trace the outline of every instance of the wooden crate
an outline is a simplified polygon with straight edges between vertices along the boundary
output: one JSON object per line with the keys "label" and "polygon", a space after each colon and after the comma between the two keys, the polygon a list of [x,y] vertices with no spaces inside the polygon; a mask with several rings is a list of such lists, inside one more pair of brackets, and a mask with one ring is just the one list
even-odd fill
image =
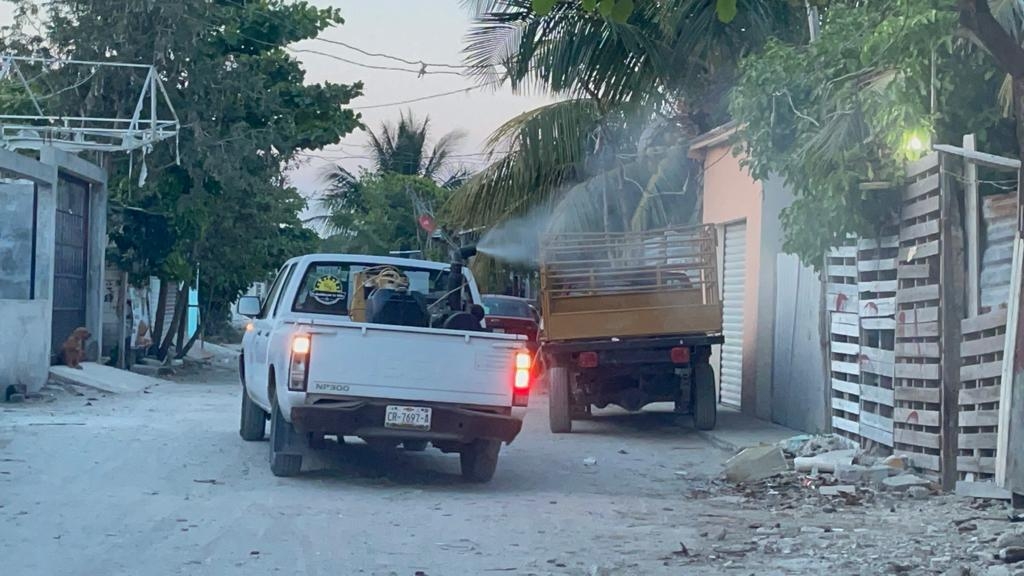
{"label": "wooden crate", "polygon": [[858,312],[859,294],[857,264],[857,247],[854,240],[850,245],[832,249],[826,258],[827,298],[830,312],[829,349],[831,384],[830,402],[832,427],[834,432],[855,441],[860,441],[860,332]]}
{"label": "wooden crate", "polygon": [[957,470],[961,480],[992,480],[995,474],[994,459],[996,454],[998,417],[1007,316],[1006,308],[963,320],[962,325],[960,384],[959,397]]}
{"label": "wooden crate", "polygon": [[893,437],[894,449],[900,453],[910,453],[916,465],[935,472],[940,472],[941,452],[941,408],[942,404],[940,307],[941,303],[939,284],[940,264],[940,205],[939,168],[937,156],[931,155],[907,167],[910,184],[904,189],[900,217],[894,345],[894,376]]}
{"label": "wooden crate", "polygon": [[891,453],[893,445],[894,374],[895,368],[895,322],[896,296],[898,287],[897,266],[899,247],[898,227],[886,235],[875,239],[862,239],[858,241],[858,294],[860,329],[860,434],[862,447],[883,454]]}

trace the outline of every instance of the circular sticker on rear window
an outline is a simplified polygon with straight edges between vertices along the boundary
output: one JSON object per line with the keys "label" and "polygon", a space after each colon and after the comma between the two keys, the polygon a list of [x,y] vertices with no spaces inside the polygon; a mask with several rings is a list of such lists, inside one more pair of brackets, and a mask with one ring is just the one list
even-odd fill
{"label": "circular sticker on rear window", "polygon": [[318,303],[327,306],[333,305],[345,298],[346,296],[342,282],[336,277],[331,275],[325,275],[317,279],[312,288],[311,295]]}

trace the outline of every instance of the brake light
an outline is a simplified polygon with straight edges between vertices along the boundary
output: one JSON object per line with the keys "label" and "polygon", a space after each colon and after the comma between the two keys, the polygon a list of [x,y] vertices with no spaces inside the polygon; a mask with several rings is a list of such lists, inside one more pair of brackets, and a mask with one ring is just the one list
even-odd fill
{"label": "brake light", "polygon": [[305,391],[307,387],[309,366],[309,353],[311,349],[311,340],[309,336],[302,335],[293,337],[292,344],[292,350],[288,384],[289,391]]}
{"label": "brake light", "polygon": [[690,362],[690,349],[687,347],[673,347],[670,352],[671,361],[676,364],[685,364]]}
{"label": "brake light", "polygon": [[589,352],[581,352],[577,358],[577,362],[580,368],[595,368],[599,365],[599,360],[597,352],[587,351]]}
{"label": "brake light", "polygon": [[300,335],[294,337],[292,341],[292,354],[303,355],[308,353],[310,349],[310,336]]}
{"label": "brake light", "polygon": [[520,351],[515,354],[515,367],[513,385],[513,406],[527,406],[528,402],[531,379],[532,358],[529,352],[524,351]]}

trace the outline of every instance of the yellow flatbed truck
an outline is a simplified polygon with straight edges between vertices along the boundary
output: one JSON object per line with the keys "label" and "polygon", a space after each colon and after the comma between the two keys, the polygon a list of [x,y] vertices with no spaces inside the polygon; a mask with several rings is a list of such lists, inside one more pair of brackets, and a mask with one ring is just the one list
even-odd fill
{"label": "yellow flatbed truck", "polygon": [[713,429],[717,418],[717,398],[714,374],[710,364],[711,346],[722,343],[722,310],[717,281],[717,238],[714,226],[704,225],[625,233],[562,233],[543,236],[541,246],[541,350],[550,391],[549,414],[551,432],[570,433],[573,420],[589,417],[592,407],[601,408],[613,404],[634,412],[653,402],[674,402],[678,413],[691,412],[697,429]]}

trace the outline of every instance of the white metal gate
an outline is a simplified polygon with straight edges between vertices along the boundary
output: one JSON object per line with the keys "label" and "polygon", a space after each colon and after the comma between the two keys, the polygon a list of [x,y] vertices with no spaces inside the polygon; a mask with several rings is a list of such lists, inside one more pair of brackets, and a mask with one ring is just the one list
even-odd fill
{"label": "white metal gate", "polygon": [[746,221],[724,226],[723,261],[723,329],[724,343],[722,347],[720,372],[720,403],[740,408],[741,401],[743,350],[745,288],[746,264]]}

